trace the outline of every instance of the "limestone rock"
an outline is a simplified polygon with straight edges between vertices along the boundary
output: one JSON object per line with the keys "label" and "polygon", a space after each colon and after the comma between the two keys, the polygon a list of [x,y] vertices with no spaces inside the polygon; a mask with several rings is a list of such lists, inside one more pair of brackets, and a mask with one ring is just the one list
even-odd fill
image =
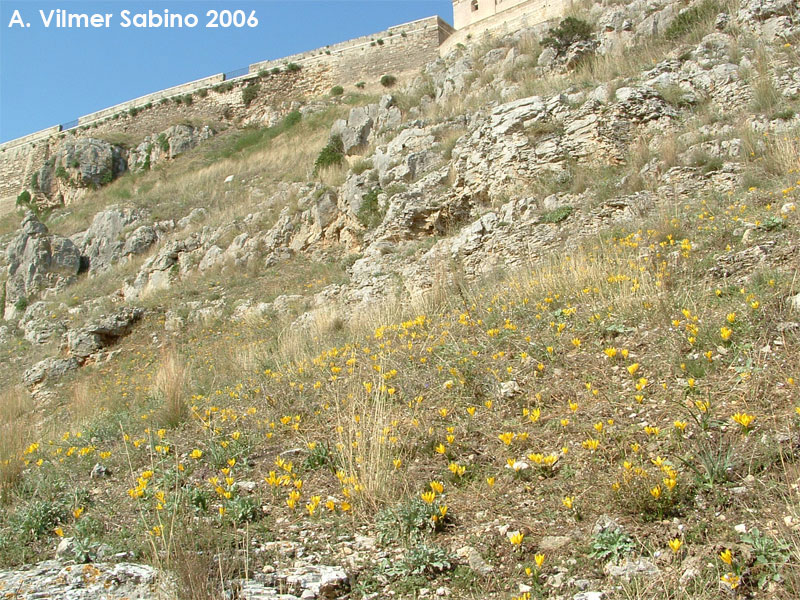
{"label": "limestone rock", "polygon": [[30,387],[47,380],[58,379],[68,372],[79,368],[80,364],[79,360],[75,357],[61,358],[51,357],[43,360],[24,372],[23,377],[23,382],[26,386]]}
{"label": "limestone rock", "polygon": [[144,216],[141,210],[113,207],[96,214],[89,229],[75,239],[88,266],[90,276],[107,271],[115,263],[125,257],[142,253],[157,241],[157,235],[152,226],[142,225],[129,233],[130,229],[140,224]]}
{"label": "limestone rock", "polygon": [[208,126],[196,127],[185,124],[177,124],[161,132],[147,137],[130,153],[129,161],[131,170],[136,171],[148,170],[158,163],[171,159],[195,147],[202,142],[214,136],[216,132]]}
{"label": "limestone rock", "polygon": [[8,264],[8,277],[6,285],[5,319],[13,318],[19,311],[15,304],[22,300],[49,289],[60,289],[73,282],[80,269],[80,252],[73,242],[67,238],[50,234],[46,226],[39,221],[33,213],[28,212],[23,220],[21,229],[8,246],[6,252]]}
{"label": "limestone rock", "polygon": [[113,145],[106,141],[92,138],[82,138],[72,139],[68,138],[61,142],[52,157],[37,173],[38,192],[42,194],[53,204],[67,204],[83,194],[87,188],[95,188],[107,184],[127,170],[126,152],[123,148]]}

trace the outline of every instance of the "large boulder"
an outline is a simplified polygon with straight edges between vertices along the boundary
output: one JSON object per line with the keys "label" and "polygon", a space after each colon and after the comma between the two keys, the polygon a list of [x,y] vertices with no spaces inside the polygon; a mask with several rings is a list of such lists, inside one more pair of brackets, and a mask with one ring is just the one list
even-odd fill
{"label": "large boulder", "polygon": [[6,319],[13,318],[24,310],[30,297],[48,289],[60,289],[74,281],[80,269],[81,262],[80,251],[70,239],[50,234],[48,228],[36,218],[32,212],[28,212],[24,217],[20,231],[7,247],[8,277],[6,284],[4,315]]}
{"label": "large boulder", "polygon": [[127,335],[135,323],[139,321],[144,313],[144,309],[126,307],[114,314],[106,316],[91,322],[77,330],[67,332],[67,341],[70,354],[81,361],[103,349],[114,344],[121,337]]}

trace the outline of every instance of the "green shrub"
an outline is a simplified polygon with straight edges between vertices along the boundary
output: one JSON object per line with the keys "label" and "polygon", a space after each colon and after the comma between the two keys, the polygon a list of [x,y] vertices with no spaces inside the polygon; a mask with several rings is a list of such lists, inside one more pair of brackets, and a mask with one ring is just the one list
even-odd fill
{"label": "green shrub", "polygon": [[395,85],[397,80],[395,76],[388,74],[381,76],[380,82],[383,87],[391,88]]}
{"label": "green shrub", "polygon": [[295,63],[288,63],[285,68],[287,72],[296,72],[300,71],[302,67],[299,64]]}
{"label": "green shrub", "polygon": [[572,17],[565,17],[557,27],[548,29],[548,35],[541,40],[541,45],[545,47],[550,47],[560,53],[566,50],[571,44],[581,41],[585,41],[591,38],[593,31],[592,25],[585,21]]}
{"label": "green shrub", "polygon": [[275,67],[271,70],[271,74],[276,75],[280,73],[280,69],[279,67]]}
{"label": "green shrub", "polygon": [[341,165],[344,161],[344,148],[341,136],[337,135],[331,137],[327,145],[323,148],[315,161],[314,173],[316,174],[322,169]]}
{"label": "green shrub", "polygon": [[344,92],[344,88],[340,85],[336,85],[331,89],[330,94],[332,96],[341,96]]}
{"label": "green shrub", "polygon": [[384,215],[380,208],[378,201],[378,196],[381,190],[378,187],[374,188],[363,197],[361,205],[357,213],[357,218],[362,225],[367,229],[372,229],[382,222]]}
{"label": "green shrub", "polygon": [[106,185],[110,184],[113,180],[113,173],[109,170],[104,173],[101,177],[100,182],[101,185]]}
{"label": "green shrub", "polygon": [[294,126],[299,123],[302,119],[302,115],[299,110],[294,110],[287,114],[284,118],[282,124],[284,130],[288,129]]}
{"label": "green shrub", "polygon": [[720,7],[717,0],[707,0],[681,12],[669,25],[666,29],[664,35],[667,40],[676,41],[687,37],[699,28],[704,27],[704,22],[716,16],[720,12]]}
{"label": "green shrub", "polygon": [[355,84],[355,86],[356,88],[361,89],[365,88],[366,84],[366,82],[362,81],[360,81]]}
{"label": "green shrub", "polygon": [[13,304],[16,310],[21,313],[25,311],[28,306],[29,301],[28,301],[27,297],[21,297]]}
{"label": "green shrub", "polygon": [[21,207],[29,207],[31,200],[31,194],[25,189],[21,194],[19,194],[16,200],[16,206]]}
{"label": "green shrub", "polygon": [[546,223],[558,223],[565,220],[574,210],[572,206],[566,205],[552,210],[542,215],[539,222]]}
{"label": "green shrub", "polygon": [[39,189],[39,185],[38,178],[39,174],[38,171],[32,174],[30,183],[32,188],[32,189],[37,190]]}
{"label": "green shrub", "polygon": [[250,107],[249,106],[252,102],[258,95],[260,89],[260,85],[256,83],[251,83],[242,89],[242,101],[246,107]]}
{"label": "green shrub", "polygon": [[183,102],[188,106],[192,105],[193,101],[193,97],[192,94],[186,94],[183,98]]}
{"label": "green shrub", "polygon": [[131,107],[128,112],[129,116],[134,117],[142,110],[136,107]]}
{"label": "green shrub", "polygon": [[359,175],[365,171],[373,168],[373,162],[369,159],[361,159],[351,166],[351,170],[354,174]]}
{"label": "green shrub", "polygon": [[69,180],[69,175],[65,168],[60,165],[56,168],[55,172],[55,176],[60,179],[65,180]]}
{"label": "green shrub", "polygon": [[157,138],[157,142],[162,151],[165,152],[169,151],[170,144],[165,133],[161,133]]}
{"label": "green shrub", "polygon": [[197,93],[197,94],[200,98],[204,98],[207,97],[208,93],[208,89],[206,88],[201,88]]}

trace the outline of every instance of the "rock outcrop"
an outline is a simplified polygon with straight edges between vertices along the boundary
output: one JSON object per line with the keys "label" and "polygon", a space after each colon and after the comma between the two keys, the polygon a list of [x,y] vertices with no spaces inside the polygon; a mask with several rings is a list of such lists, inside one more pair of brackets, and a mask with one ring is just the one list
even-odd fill
{"label": "rock outcrop", "polygon": [[12,240],[6,250],[8,266],[8,276],[5,287],[5,297],[4,318],[9,319],[25,311],[29,299],[47,289],[60,289],[73,282],[80,269],[81,261],[79,249],[70,239],[51,234],[48,229],[32,212],[28,212],[24,218],[17,236]]}
{"label": "rock outcrop", "polygon": [[91,138],[77,138],[62,141],[53,155],[41,169],[37,172],[35,190],[39,196],[43,196],[47,204],[52,205],[69,204],[83,195],[88,188],[96,188],[109,183],[128,169],[125,149],[102,140]]}

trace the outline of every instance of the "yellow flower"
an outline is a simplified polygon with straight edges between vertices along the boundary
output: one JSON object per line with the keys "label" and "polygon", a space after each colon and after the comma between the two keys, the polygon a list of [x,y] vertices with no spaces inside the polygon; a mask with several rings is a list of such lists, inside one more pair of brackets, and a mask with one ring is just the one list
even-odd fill
{"label": "yellow flower", "polygon": [[739,585],[740,581],[740,577],[734,573],[730,572],[721,576],[721,581],[726,584],[732,589],[736,589]]}
{"label": "yellow flower", "polygon": [[436,495],[433,491],[427,491],[429,492],[425,492],[421,493],[421,498],[424,502],[428,504],[432,504],[434,502]]}
{"label": "yellow flower", "polygon": [[510,542],[513,546],[520,546],[524,538],[524,534],[518,531],[514,531],[507,535]]}
{"label": "yellow flower", "polygon": [[190,457],[196,460],[201,458],[203,456],[203,452],[199,449],[195,449],[190,453]]}
{"label": "yellow flower", "polygon": [[537,567],[537,568],[541,568],[543,564],[545,558],[544,554],[539,553],[534,556],[534,560]]}
{"label": "yellow flower", "polygon": [[722,552],[719,555],[720,560],[729,565],[729,566],[733,564],[732,563],[733,558],[732,553],[730,549],[727,549]]}
{"label": "yellow flower", "polygon": [[512,441],[515,436],[515,434],[511,432],[506,432],[504,433],[499,435],[498,438],[506,445],[510,445]]}
{"label": "yellow flower", "polygon": [[727,321],[732,324],[735,322],[736,318],[736,313],[734,312],[730,312],[732,313],[728,313],[726,317]]}
{"label": "yellow flower", "polygon": [[64,535],[63,529],[60,527],[58,527],[54,529],[54,533],[59,537],[63,537]]}
{"label": "yellow flower", "polygon": [[571,510],[573,508],[574,498],[575,497],[567,496],[562,499],[562,503],[566,508]]}
{"label": "yellow flower", "polygon": [[684,432],[686,428],[688,423],[686,421],[682,421],[676,420],[673,424],[676,429],[682,432]]}
{"label": "yellow flower", "polygon": [[604,352],[609,358],[613,358],[616,357],[617,353],[617,349],[613,347],[609,347],[604,350]]}
{"label": "yellow flower", "polygon": [[659,499],[662,493],[661,487],[658,485],[651,489],[650,488],[650,493],[656,500]]}
{"label": "yellow flower", "polygon": [[731,419],[738,424],[744,429],[747,430],[754,420],[755,420],[756,416],[738,412],[731,416]]}
{"label": "yellow flower", "polygon": [[726,327],[724,326],[720,328],[720,335],[723,341],[728,341],[733,333],[731,328]]}
{"label": "yellow flower", "polygon": [[436,446],[435,451],[440,454],[445,454],[446,450],[446,447],[441,443]]}
{"label": "yellow flower", "polygon": [[84,511],[84,507],[79,507],[75,509],[74,508],[73,513],[74,519],[77,520],[80,518]]}
{"label": "yellow flower", "polygon": [[488,477],[486,481],[487,481],[487,483],[490,488],[494,486],[495,482],[495,477]]}
{"label": "yellow flower", "polygon": [[637,363],[633,363],[627,367],[629,374],[634,375],[638,370],[640,365]]}
{"label": "yellow flower", "polygon": [[669,546],[673,552],[677,554],[680,549],[682,545],[682,541],[680,539],[676,538],[674,539],[673,539],[668,542]]}

